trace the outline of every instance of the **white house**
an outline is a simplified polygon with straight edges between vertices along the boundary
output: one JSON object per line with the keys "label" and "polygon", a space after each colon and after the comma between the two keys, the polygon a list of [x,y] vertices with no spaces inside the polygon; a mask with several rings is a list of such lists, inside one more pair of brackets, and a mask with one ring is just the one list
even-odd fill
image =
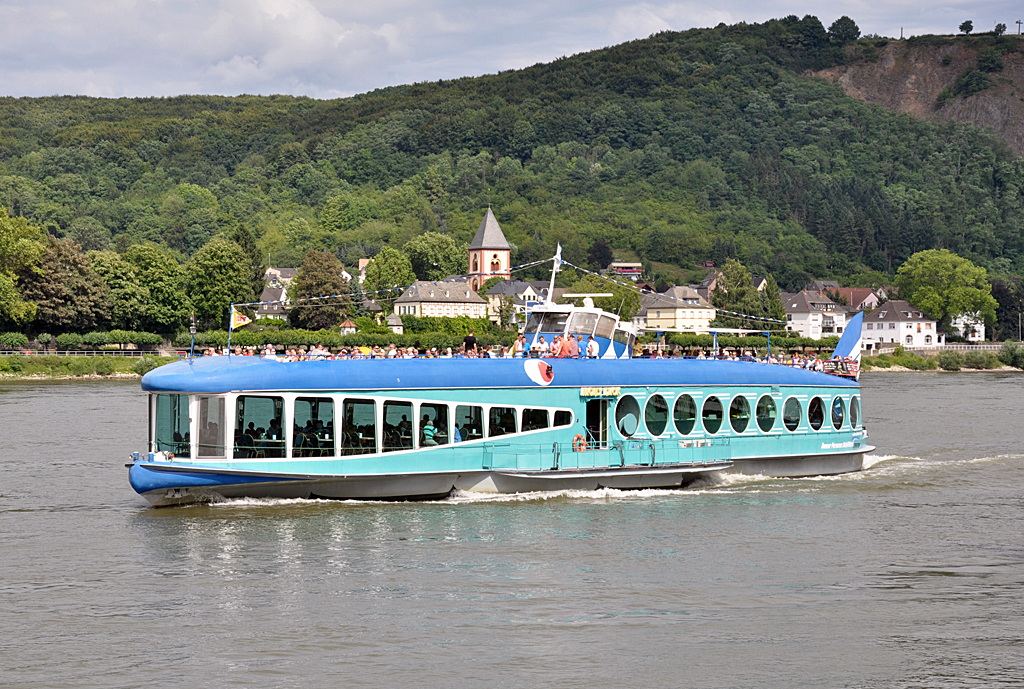
{"label": "white house", "polygon": [[956,330],[966,339],[970,342],[981,342],[985,341],[986,334],[984,321],[976,314],[964,314],[956,318],[951,321],[951,327]]}
{"label": "white house", "polygon": [[795,294],[782,296],[787,315],[787,330],[800,336],[815,340],[835,335],[841,335],[845,327],[847,319],[847,311],[828,298],[815,291],[804,290]]}
{"label": "white house", "polygon": [[641,309],[633,321],[641,327],[670,330],[678,329],[691,330],[700,333],[708,333],[711,321],[715,318],[716,309],[705,300],[690,286],[677,286],[669,288],[664,294],[645,294],[642,299]]}
{"label": "white house", "polygon": [[487,302],[474,291],[464,281],[447,281],[437,282],[417,281],[394,301],[394,315],[411,315],[421,317],[447,317],[468,316],[472,318],[487,318]]}
{"label": "white house", "polygon": [[881,305],[871,313],[865,313],[862,330],[862,347],[866,350],[876,349],[883,344],[891,345],[900,344],[908,348],[934,347],[944,344],[942,336],[938,334],[936,321],[928,318],[921,312],[906,301],[892,300]]}

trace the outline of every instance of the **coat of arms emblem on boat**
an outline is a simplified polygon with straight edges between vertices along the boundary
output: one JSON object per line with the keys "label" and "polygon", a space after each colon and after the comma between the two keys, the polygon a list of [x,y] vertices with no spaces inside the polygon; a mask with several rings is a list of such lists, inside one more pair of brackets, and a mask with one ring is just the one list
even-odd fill
{"label": "coat of arms emblem on boat", "polygon": [[540,385],[545,386],[549,385],[553,379],[553,370],[551,365],[541,360],[531,360],[529,359],[524,362],[525,371],[531,380]]}

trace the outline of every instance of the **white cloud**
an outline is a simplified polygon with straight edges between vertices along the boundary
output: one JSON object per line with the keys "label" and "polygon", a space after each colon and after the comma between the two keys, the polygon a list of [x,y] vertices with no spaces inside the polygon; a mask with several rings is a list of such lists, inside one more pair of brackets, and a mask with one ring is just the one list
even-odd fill
{"label": "white cloud", "polygon": [[327,97],[356,93],[387,85],[479,74],[520,67],[637,38],[666,29],[676,30],[742,21],[757,22],[790,14],[816,14],[826,26],[843,13],[855,18],[863,32],[898,36],[901,25],[908,35],[930,32],[953,32],[962,19],[972,19],[978,30],[986,30],[999,20],[1014,29],[1016,7],[1007,2],[925,3],[920,0],[896,0],[886,3],[845,0],[823,5],[807,0],[784,0],[769,7],[751,0],[726,0],[716,3],[603,0],[520,0],[516,3],[467,0],[180,0],[0,0],[0,23],[4,28],[0,49],[0,93],[11,95],[87,94],[107,96],[170,95],[181,93],[288,93]]}

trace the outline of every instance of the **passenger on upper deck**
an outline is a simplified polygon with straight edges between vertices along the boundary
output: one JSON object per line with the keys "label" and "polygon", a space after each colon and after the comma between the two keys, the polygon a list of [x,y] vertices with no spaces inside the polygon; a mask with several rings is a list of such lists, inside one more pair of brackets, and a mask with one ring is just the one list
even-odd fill
{"label": "passenger on upper deck", "polygon": [[463,342],[463,346],[467,353],[470,351],[476,352],[477,348],[477,340],[474,335],[474,330],[471,328],[468,333]]}

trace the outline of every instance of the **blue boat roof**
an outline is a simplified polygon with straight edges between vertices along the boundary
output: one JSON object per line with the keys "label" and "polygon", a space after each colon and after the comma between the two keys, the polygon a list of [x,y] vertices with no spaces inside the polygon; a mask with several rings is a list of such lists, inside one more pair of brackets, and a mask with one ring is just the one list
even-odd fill
{"label": "blue boat roof", "polygon": [[513,388],[606,386],[711,386],[715,385],[860,387],[857,382],[836,376],[779,365],[737,361],[674,359],[475,359],[328,360],[283,363],[274,360],[240,356],[216,356],[176,362],[150,371],[142,379],[142,389],[155,392],[314,391]]}

